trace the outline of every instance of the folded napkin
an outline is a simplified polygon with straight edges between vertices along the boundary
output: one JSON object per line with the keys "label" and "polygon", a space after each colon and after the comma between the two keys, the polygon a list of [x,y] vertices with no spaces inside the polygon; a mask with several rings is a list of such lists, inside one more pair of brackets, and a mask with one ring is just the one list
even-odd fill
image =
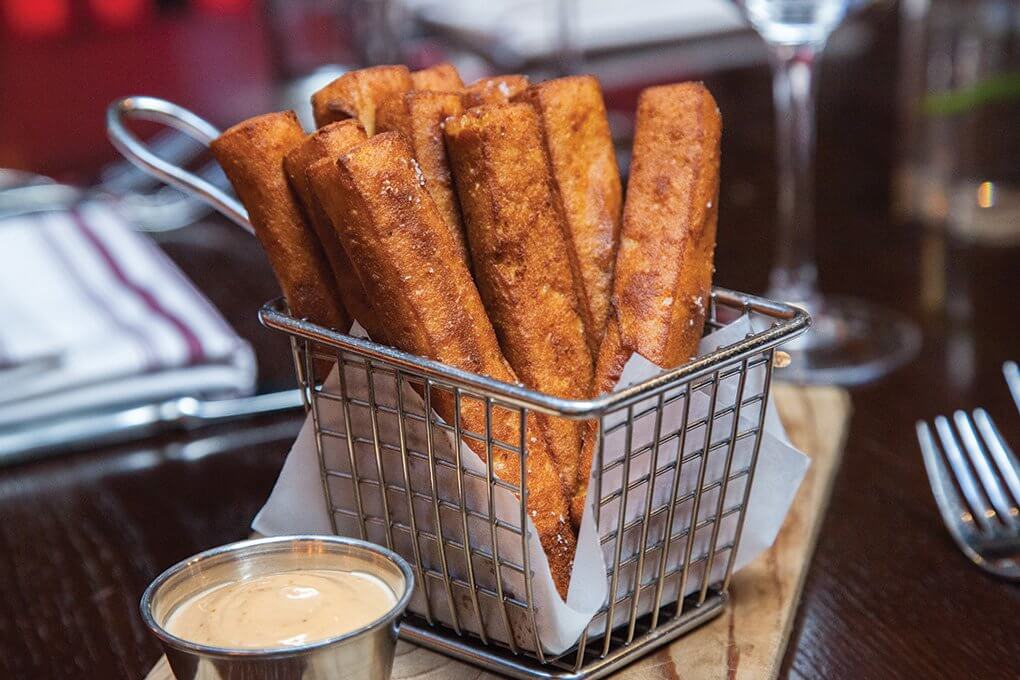
{"label": "folded napkin", "polygon": [[123,405],[152,403],[180,396],[223,397],[247,394],[254,390],[256,370],[253,352],[206,299],[150,239],[134,231],[111,203],[91,202],[68,212],[39,213],[0,220],[0,429],[76,411],[107,409]]}

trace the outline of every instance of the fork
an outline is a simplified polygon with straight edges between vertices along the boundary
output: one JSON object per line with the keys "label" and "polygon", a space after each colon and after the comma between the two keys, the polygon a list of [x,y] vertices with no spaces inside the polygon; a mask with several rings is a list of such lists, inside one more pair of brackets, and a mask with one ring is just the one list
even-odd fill
{"label": "fork", "polygon": [[941,446],[941,451],[929,425],[923,421],[917,421],[916,429],[931,487],[943,520],[952,537],[965,555],[979,567],[1002,578],[1020,581],[1020,465],[985,409],[975,409],[972,417],[962,410],[955,412],[951,421],[944,416],[936,417],[934,424]]}
{"label": "fork", "polygon": [[1009,389],[1019,412],[1020,410],[1020,368],[1016,362],[1008,361],[1003,364],[1003,373]]}

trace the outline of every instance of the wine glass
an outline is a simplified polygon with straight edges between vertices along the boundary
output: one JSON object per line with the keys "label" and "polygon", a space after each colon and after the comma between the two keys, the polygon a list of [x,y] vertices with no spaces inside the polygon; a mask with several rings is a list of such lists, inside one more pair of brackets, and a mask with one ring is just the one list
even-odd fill
{"label": "wine glass", "polygon": [[868,4],[869,0],[734,0],[748,21],[768,45],[773,74],[773,91],[776,114],[778,178],[778,240],[776,258],[770,276],[769,297],[801,305],[811,313],[814,322],[809,332],[784,347],[794,358],[783,376],[799,382],[853,385],[873,381],[913,357],[921,343],[917,327],[891,311],[854,298],[822,295],[818,288],[814,244],[813,182],[814,178],[816,65],[828,38],[848,12]]}

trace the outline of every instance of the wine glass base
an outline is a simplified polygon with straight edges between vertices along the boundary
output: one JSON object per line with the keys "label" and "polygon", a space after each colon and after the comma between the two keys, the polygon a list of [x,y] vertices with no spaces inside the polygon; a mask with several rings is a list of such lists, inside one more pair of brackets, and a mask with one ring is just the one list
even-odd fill
{"label": "wine glass base", "polygon": [[831,384],[847,386],[861,385],[877,380],[915,357],[920,348],[921,336],[916,325],[899,315],[883,308],[857,299],[826,295],[805,306],[812,315],[812,325],[806,333],[780,347],[792,357],[790,364],[776,373],[777,379],[807,384]]}

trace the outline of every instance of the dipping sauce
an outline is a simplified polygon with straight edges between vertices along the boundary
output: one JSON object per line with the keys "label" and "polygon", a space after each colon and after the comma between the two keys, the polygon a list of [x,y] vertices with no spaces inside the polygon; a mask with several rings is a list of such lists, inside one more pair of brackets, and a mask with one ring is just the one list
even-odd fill
{"label": "dipping sauce", "polygon": [[163,627],[173,635],[195,643],[226,648],[283,648],[299,646],[342,635],[379,619],[396,605],[396,596],[385,583],[370,573],[320,569],[272,574],[220,585],[199,593],[178,606]]}

